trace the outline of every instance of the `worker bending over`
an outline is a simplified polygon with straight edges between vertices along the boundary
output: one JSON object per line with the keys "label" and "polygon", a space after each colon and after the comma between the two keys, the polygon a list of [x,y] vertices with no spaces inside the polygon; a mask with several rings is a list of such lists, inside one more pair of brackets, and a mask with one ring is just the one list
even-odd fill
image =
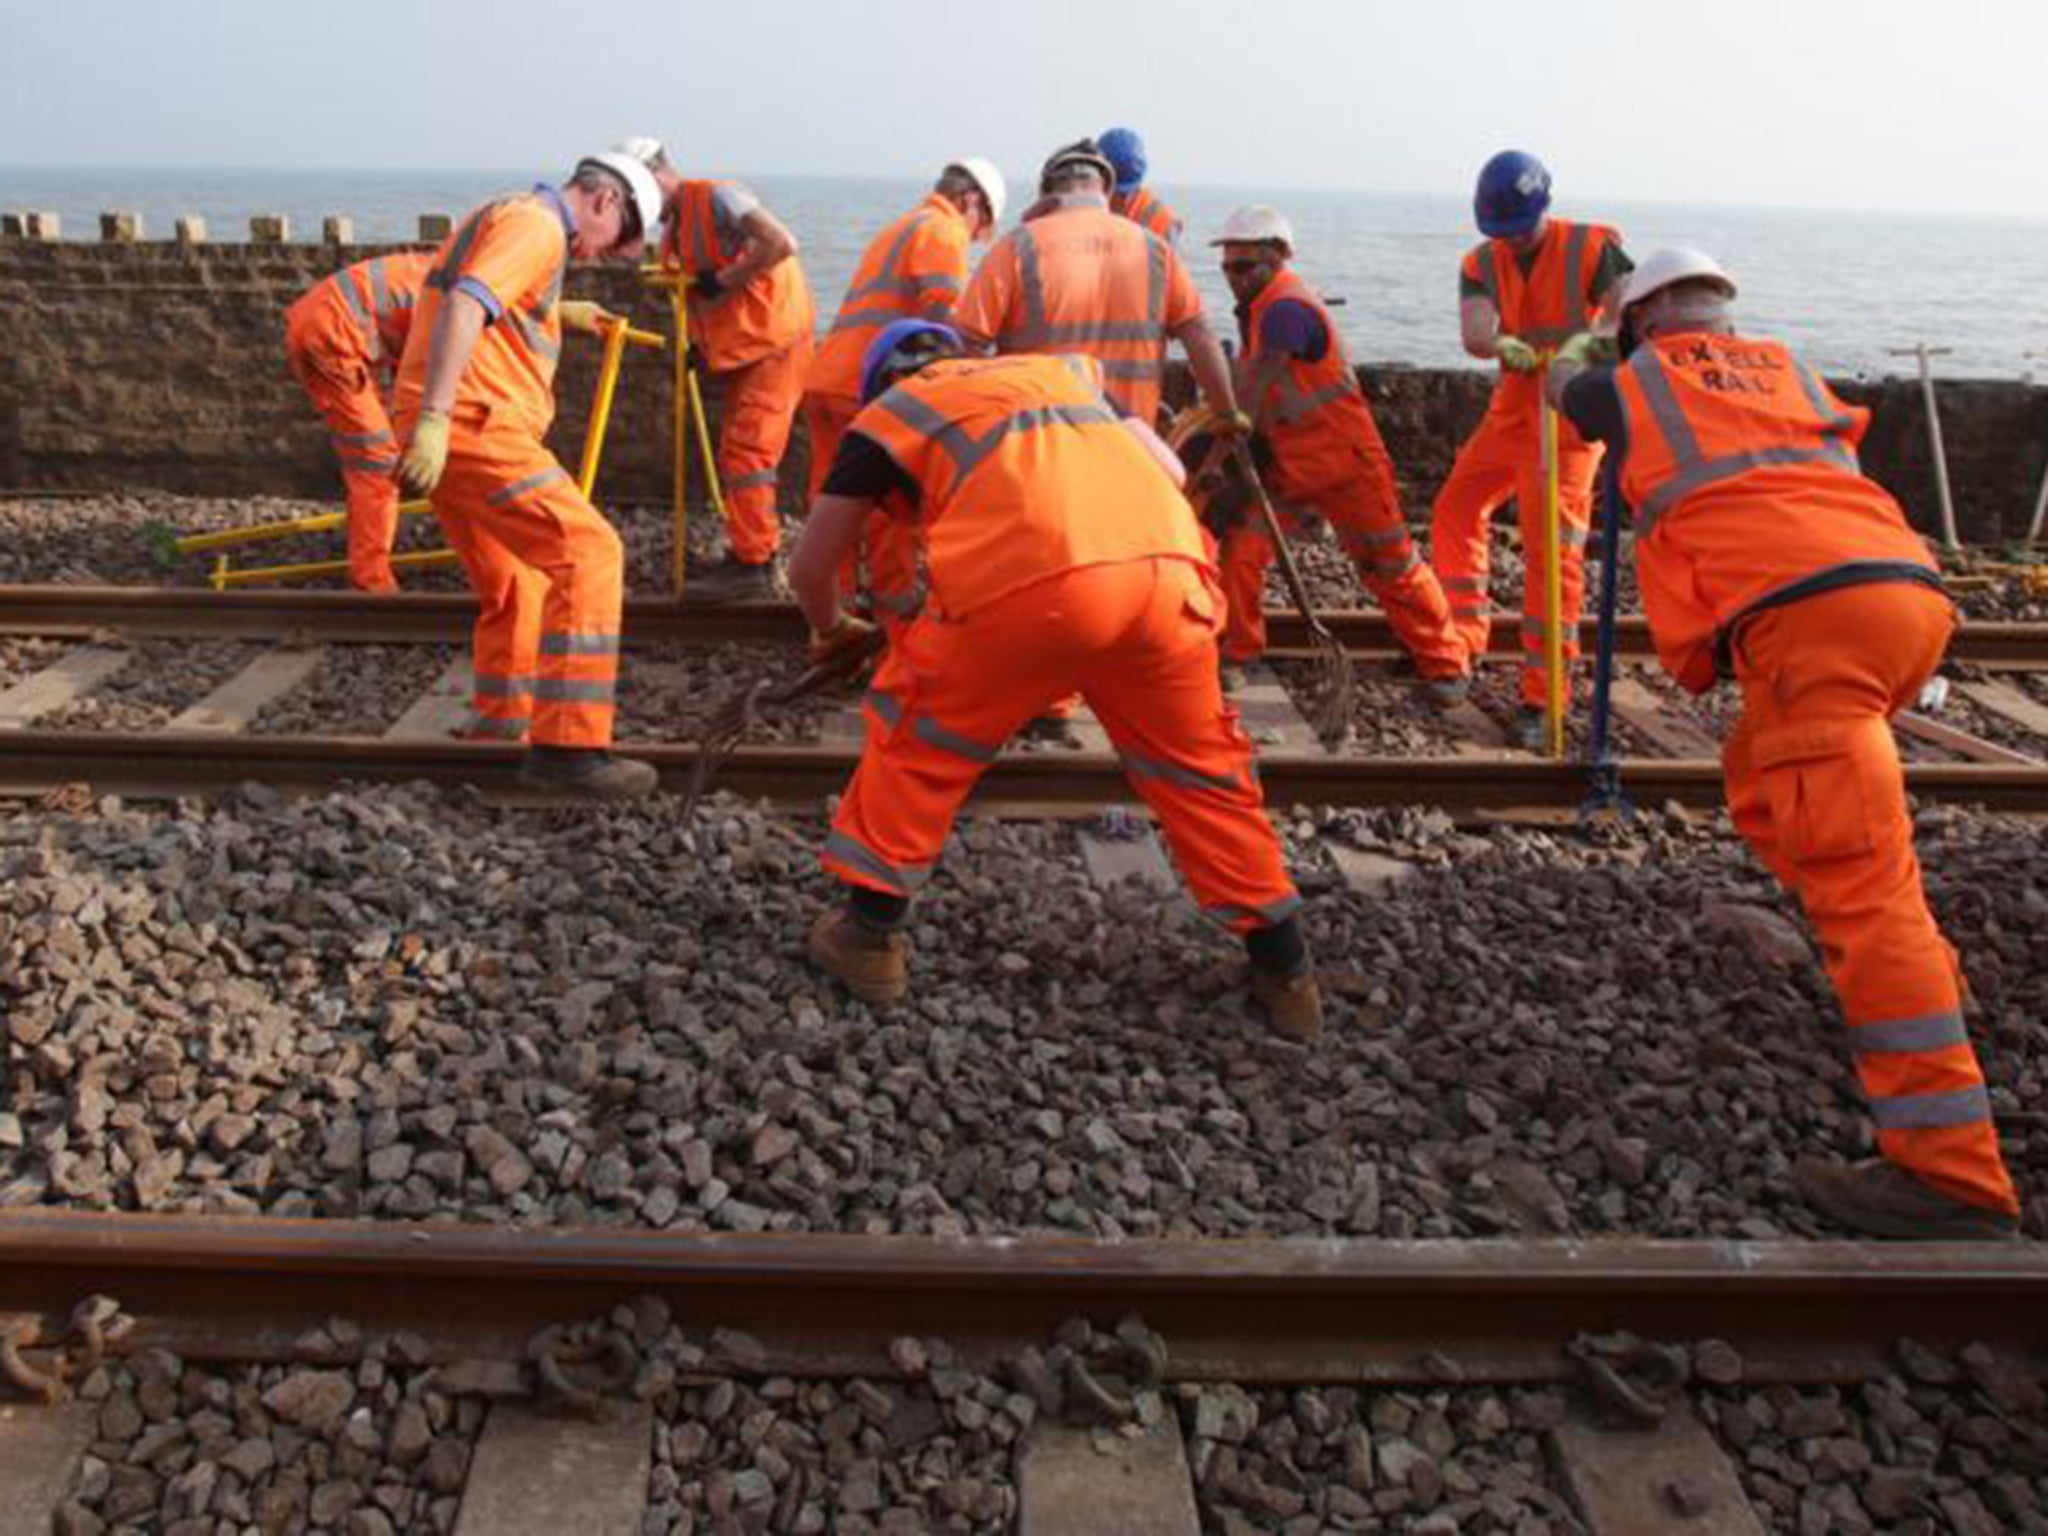
{"label": "worker bending over", "polygon": [[720,603],[773,596],[773,562],[782,538],[776,507],[779,470],[815,347],[815,308],[795,237],[742,182],[685,179],[676,172],[658,140],[636,138],[623,147],[641,158],[655,177],[665,199],[667,228],[661,251],[665,265],[689,274],[687,313],[693,357],[700,359],[721,396],[721,419],[716,462],[725,504],[728,557],[711,571],[689,577],[684,588],[688,599]]}
{"label": "worker bending over", "polygon": [[611,756],[625,566],[621,540],[542,443],[554,413],[553,383],[564,328],[594,331],[606,317],[595,304],[560,299],[568,259],[636,259],[661,207],[658,189],[640,161],[615,152],[582,159],[567,183],[491,202],[467,216],[435,254],[401,366],[395,405],[405,449],[399,477],[410,493],[431,496],[435,512],[469,576],[479,604],[472,651],[474,734],[532,743],[519,776],[530,789],[611,799],[646,793],[657,777],[650,765]]}
{"label": "worker bending over", "polygon": [[1321,1003],[1296,914],[1300,904],[1264,810],[1248,739],[1223,701],[1216,673],[1222,601],[1191,510],[1177,489],[1179,465],[1143,422],[1122,419],[1103,393],[1101,365],[1080,355],[962,358],[963,340],[947,327],[906,320],[876,338],[864,382],[865,407],[851,425],[789,567],[790,584],[812,627],[815,658],[859,641],[867,626],[842,614],[835,571],[869,514],[892,499],[911,523],[930,589],[923,613],[896,633],[867,698],[865,748],[824,847],[823,864],[849,887],[847,906],[824,915],[811,933],[810,956],[867,1001],[892,1002],[908,990],[904,928],[909,902],[933,870],[959,807],[1008,739],[1057,697],[1078,690],[1101,720],[1133,785],[1158,817],[1182,871],[1204,911],[1246,938],[1253,995],[1277,1034],[1302,1041],[1320,1031]]}
{"label": "worker bending over", "polygon": [[1105,158],[1111,163],[1115,179],[1111,197],[1112,211],[1139,224],[1171,243],[1179,243],[1183,223],[1171,206],[1144,185],[1149,165],[1144,141],[1136,130],[1119,126],[1106,130],[1097,142]]}
{"label": "worker bending over", "polygon": [[[1544,471],[1540,427],[1541,373],[1546,355],[1576,332],[1612,327],[1612,301],[1631,267],[1615,229],[1548,217],[1552,180],[1543,165],[1529,154],[1509,150],[1492,157],[1480,171],[1475,198],[1475,221],[1488,239],[1464,256],[1459,285],[1461,338],[1469,355],[1497,361],[1501,370],[1484,420],[1462,447],[1433,505],[1432,559],[1465,646],[1468,668],[1486,653],[1490,632],[1490,517],[1511,495],[1516,501],[1524,564],[1519,743],[1532,752],[1544,747],[1547,679],[1544,644]],[[1561,420],[1558,441],[1562,639],[1567,668],[1577,656],[1584,552],[1598,452]]]}
{"label": "worker bending over", "polygon": [[1041,170],[1039,205],[1028,221],[996,241],[975,272],[955,319],[970,344],[1006,353],[1079,353],[1100,361],[1109,397],[1123,413],[1152,427],[1158,421],[1167,337],[1181,343],[1205,402],[1222,414],[1231,431],[1249,430],[1238,417],[1226,359],[1207,323],[1193,281],[1170,243],[1109,209],[1116,172],[1092,141],[1083,140],[1055,152]]}
{"label": "worker bending over", "polygon": [[1585,435],[1620,455],[1619,486],[1634,514],[1637,568],[1646,616],[1663,666],[1695,693],[1732,674],[1742,693],[1742,713],[1722,752],[1733,820],[1763,863],[1796,893],[1817,930],[1884,1157],[1856,1164],[1808,1161],[1794,1170],[1795,1185],[1822,1212],[1866,1234],[1931,1240],[2012,1236],[2019,1206],[1998,1143],[1985,1084],[1963,1023],[1963,974],[1927,908],[1890,716],[1913,700],[1940,661],[1956,620],[1932,560],[1890,496],[1860,473],[1856,453],[1869,413],[1844,404],[1780,342],[1738,335],[1729,312],[1736,285],[1709,256],[1684,250],[1657,252],[1635,272],[1622,298],[1622,364],[1588,368],[1592,337],[1568,342],[1550,371],[1549,394]]}
{"label": "worker bending over", "polygon": [[286,316],[286,355],[294,375],[325,420],[344,475],[349,583],[362,591],[384,593],[399,590],[390,559],[398,525],[397,442],[385,401],[407,342],[417,296],[434,256],[426,252],[401,252],[353,264],[317,283],[291,305]]}
{"label": "worker bending over", "polygon": [[[1212,245],[1222,247],[1222,268],[1235,299],[1241,347],[1237,396],[1276,457],[1275,488],[1289,503],[1313,510],[1333,527],[1338,542],[1382,608],[1438,703],[1453,703],[1464,696],[1463,649],[1437,578],[1415,551],[1399,502],[1393,465],[1332,318],[1318,296],[1288,264],[1293,252],[1292,226],[1274,208],[1256,204],[1235,210]],[[1262,600],[1267,570],[1275,555],[1261,520],[1245,519],[1222,534],[1220,561],[1230,614],[1223,645],[1226,661],[1255,660],[1266,644]]]}
{"label": "worker bending over", "polygon": [[991,240],[1003,214],[1007,195],[1005,180],[990,160],[972,157],[946,164],[931,192],[917,206],[887,226],[868,244],[809,372],[802,402],[810,449],[810,494],[815,496],[832,461],[841,434],[860,406],[859,385],[866,351],[880,330],[899,319],[918,318],[946,323],[965,290],[970,272],[969,245]]}

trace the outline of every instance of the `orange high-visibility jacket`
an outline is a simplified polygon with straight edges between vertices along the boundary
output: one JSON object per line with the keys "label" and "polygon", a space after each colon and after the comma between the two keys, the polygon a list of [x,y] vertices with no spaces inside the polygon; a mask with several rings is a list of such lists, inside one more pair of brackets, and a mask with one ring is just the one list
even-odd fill
{"label": "orange high-visibility jacket", "polygon": [[1082,356],[1019,356],[938,362],[921,370],[867,406],[848,427],[878,443],[918,487],[917,540],[929,587],[929,611],[957,620],[1025,586],[1086,566],[1157,556],[1209,564],[1194,512],[1143,445],[1125,428],[1103,394],[1100,365]]}
{"label": "orange high-visibility jacket", "polygon": [[418,295],[436,256],[430,252],[398,252],[355,263],[325,278],[295,301],[289,312],[294,316],[322,311],[327,322],[316,327],[291,326],[293,332],[316,337],[311,344],[329,349],[331,355],[374,368],[394,368],[404,351]]}
{"label": "orange high-visibility jacket", "polygon": [[[1590,329],[1602,315],[1592,290],[1605,250],[1620,244],[1620,235],[1611,227],[1549,218],[1533,264],[1526,278],[1516,252],[1505,240],[1491,239],[1473,248],[1463,259],[1462,276],[1483,288],[1499,313],[1501,333],[1520,338],[1539,350],[1553,350],[1571,335]],[[1497,413],[1535,418],[1540,408],[1539,376],[1501,371],[1489,408]]]}
{"label": "orange high-visibility jacket", "polygon": [[1000,352],[1081,353],[1101,361],[1109,395],[1127,412],[1150,425],[1156,418],[1161,396],[1165,347],[1169,333],[1202,314],[1201,300],[1181,260],[1169,243],[1097,202],[1068,206],[1030,221],[995,242],[979,266],[955,319],[969,336],[992,341]]}
{"label": "orange high-visibility jacket", "polygon": [[481,282],[503,306],[502,316],[484,330],[464,371],[456,395],[456,415],[488,415],[493,426],[510,423],[543,438],[555,414],[553,382],[561,351],[559,303],[569,252],[567,231],[558,212],[538,195],[526,193],[493,201],[470,214],[438,249],[422,288],[400,369],[393,412],[406,432],[419,411],[433,330],[442,305],[465,277]]}
{"label": "orange high-visibility jacket", "polygon": [[1700,332],[1658,338],[1639,347],[1615,373],[1628,436],[1620,489],[1636,515],[1637,565],[1645,611],[1664,667],[1695,692],[1710,686],[1741,621],[1757,611],[1838,587],[1872,581],[1905,580],[1940,586],[1937,568],[1891,496],[1860,473],[1856,452],[1869,412],[1846,405],[1780,343]]}
{"label": "orange high-visibility jacket", "polygon": [[[715,371],[734,369],[786,349],[815,331],[815,305],[800,261],[792,256],[753,278],[741,290],[710,301],[692,293],[687,303],[692,344],[703,351],[709,367]],[[728,239],[715,217],[714,194],[720,183],[709,180],[684,181],[674,196],[665,258],[694,276],[719,271],[739,258],[742,246]]]}
{"label": "orange high-visibility jacket", "polygon": [[1291,357],[1278,378],[1274,399],[1256,402],[1256,414],[1279,462],[1278,484],[1283,494],[1304,496],[1355,478],[1363,463],[1363,445],[1377,441],[1377,431],[1355,373],[1327,308],[1296,272],[1284,269],[1251,303],[1246,312],[1245,354],[1255,364],[1262,358],[1261,329],[1266,310],[1283,299],[1305,303],[1321,317],[1330,341],[1322,358],[1313,362]]}
{"label": "orange high-visibility jacket", "polygon": [[1177,243],[1182,230],[1182,221],[1171,207],[1145,187],[1141,186],[1123,198],[1122,204],[1117,210],[1122,216],[1139,224],[1171,243]]}
{"label": "orange high-visibility jacket", "polygon": [[944,319],[960,298],[968,277],[971,234],[965,215],[946,198],[932,192],[915,208],[885,228],[867,247],[811,369],[806,386],[811,392],[857,399],[865,353],[876,332],[896,320],[910,318]]}

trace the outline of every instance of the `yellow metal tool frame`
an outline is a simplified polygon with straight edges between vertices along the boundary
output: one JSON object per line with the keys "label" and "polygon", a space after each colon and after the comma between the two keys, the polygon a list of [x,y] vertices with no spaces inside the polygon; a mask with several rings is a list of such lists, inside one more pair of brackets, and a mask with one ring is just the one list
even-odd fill
{"label": "yellow metal tool frame", "polygon": [[1568,689],[1564,666],[1560,468],[1557,414],[1548,396],[1547,383],[1551,353],[1545,352],[1537,377],[1540,400],[1540,430],[1544,493],[1543,517],[1544,647],[1546,674],[1546,746],[1549,757],[1560,760],[1565,756]]}
{"label": "yellow metal tool frame", "polygon": [[687,506],[690,448],[693,440],[702,461],[708,498],[721,525],[725,519],[725,505],[702,393],[696,372],[690,366],[687,294],[691,273],[663,265],[642,266],[641,277],[648,287],[668,294],[673,322],[674,403],[672,441],[672,579],[676,596],[684,594],[687,562]]}
{"label": "yellow metal tool frame", "polygon": [[[577,482],[586,498],[594,489],[626,347],[632,345],[661,349],[667,344],[665,337],[616,321],[600,324],[605,346],[586,430]],[[337,529],[345,525],[347,513],[339,512],[190,536],[175,541],[171,548],[178,554],[209,551],[277,537]],[[269,582],[289,582],[348,572],[345,559],[234,570],[222,555],[209,577],[213,590]],[[447,548],[393,555],[392,566],[413,568],[453,563],[457,558],[453,550]],[[400,517],[424,515],[432,510],[429,501],[422,499],[400,503]]]}

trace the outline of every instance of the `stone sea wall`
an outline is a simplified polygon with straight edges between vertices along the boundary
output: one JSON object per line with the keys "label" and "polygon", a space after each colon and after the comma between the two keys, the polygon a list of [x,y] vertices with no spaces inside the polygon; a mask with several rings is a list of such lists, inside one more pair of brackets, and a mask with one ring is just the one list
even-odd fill
{"label": "stone sea wall", "polygon": [[[189,224],[171,241],[142,241],[134,224],[110,214],[99,243],[56,240],[30,216],[10,216],[0,238],[0,489],[154,489],[222,494],[337,495],[338,478],[320,423],[287,371],[282,352],[282,313],[294,296],[337,267],[389,248],[349,244],[346,221],[332,221],[321,243],[286,243],[282,229],[265,224],[248,243],[211,242]],[[2048,456],[2048,390],[2014,381],[1943,381],[1938,394],[1959,521],[1971,542],[1991,542],[2023,534]],[[1419,517],[1484,406],[1489,378],[1480,370],[1440,370],[1369,364],[1361,370],[1413,514]],[[661,500],[668,494],[672,372],[666,355],[631,349],[617,400],[600,485],[601,500]],[[1923,406],[1917,381],[1840,382],[1843,396],[1875,412],[1863,460],[1926,530],[1937,527],[1937,501]],[[572,336],[560,379],[556,447],[573,463],[580,446],[596,373],[597,343]],[[573,272],[568,291],[630,314],[638,326],[666,330],[666,300],[645,291],[630,271],[594,266]],[[800,427],[783,477],[786,502],[801,491],[805,450]]]}

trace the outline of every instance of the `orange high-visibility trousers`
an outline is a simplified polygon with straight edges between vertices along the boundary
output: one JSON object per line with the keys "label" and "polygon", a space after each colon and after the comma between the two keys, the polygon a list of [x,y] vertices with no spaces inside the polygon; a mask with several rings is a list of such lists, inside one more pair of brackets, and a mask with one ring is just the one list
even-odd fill
{"label": "orange high-visibility trousers", "polygon": [[369,592],[391,592],[398,588],[390,556],[397,531],[399,497],[395,474],[400,454],[386,405],[368,365],[330,352],[320,336],[315,315],[294,310],[288,323],[287,358],[295,377],[326,423],[342,472],[345,492],[348,565],[351,585]]}
{"label": "orange high-visibility trousers", "polygon": [[789,347],[735,369],[713,374],[721,393],[721,427],[716,458],[726,507],[728,543],[735,558],[754,565],[772,560],[780,545],[780,525],[776,510],[778,474],[816,344],[807,336]]}
{"label": "orange high-visibility trousers", "polygon": [[432,498],[437,517],[468,573],[480,606],[472,647],[474,733],[561,747],[603,748],[612,741],[624,587],[624,547],[615,531],[578,490],[572,476],[534,438],[517,429],[468,428],[458,414],[445,473]]}
{"label": "orange high-visibility trousers", "polygon": [[[1370,473],[1292,500],[1294,507],[1312,512],[1330,524],[1340,545],[1424,677],[1457,677],[1468,668],[1464,645],[1435,572],[1421,560],[1400,510],[1389,463],[1385,477]],[[1232,663],[1254,660],[1263,652],[1266,638],[1262,604],[1267,571],[1277,555],[1260,521],[1255,519],[1226,531],[1218,558],[1229,611],[1222,652]]]}
{"label": "orange high-visibility trousers", "polygon": [[[1490,412],[1460,450],[1432,508],[1432,562],[1464,647],[1468,666],[1486,654],[1492,621],[1489,589],[1491,516],[1511,495],[1515,499],[1525,564],[1523,591],[1521,699],[1526,706],[1542,707],[1547,701],[1543,635],[1545,588],[1541,562],[1544,545],[1544,478],[1538,421]],[[1559,425],[1559,459],[1563,648],[1567,671],[1579,655],[1578,628],[1584,589],[1584,554],[1591,517],[1592,487],[1601,449],[1584,443],[1561,417]]]}
{"label": "orange high-visibility trousers", "polygon": [[1931,1185],[1973,1203],[2015,1215],[2018,1201],[1998,1147],[1985,1084],[1963,1024],[1961,969],[1929,912],[1913,842],[1911,818],[1889,716],[1910,703],[1938,664],[1954,625],[1953,609],[1941,594],[1910,583],[1858,585],[1762,612],[1743,626],[1734,653],[1744,710],[1723,751],[1728,800],[1736,824],[1764,864],[1798,896],[1817,932],[1884,1154]]}
{"label": "orange high-visibility trousers", "polygon": [[1022,588],[954,623],[923,616],[904,628],[890,648],[865,703],[866,739],[861,762],[843,798],[822,855],[824,867],[850,883],[906,896],[915,894],[935,865],[959,807],[1008,739],[1059,697],[1077,690],[1088,701],[1114,744],[1130,782],[1158,817],[1176,860],[1203,911],[1238,933],[1279,922],[1300,906],[1255,777],[1252,746],[1220,692],[1216,669],[1222,598],[1200,567],[1168,557],[1082,567]]}
{"label": "orange high-visibility trousers", "polygon": [[809,449],[808,495],[813,499],[820,494],[846,429],[860,409],[860,402],[853,397],[807,391],[802,397],[802,409]]}

